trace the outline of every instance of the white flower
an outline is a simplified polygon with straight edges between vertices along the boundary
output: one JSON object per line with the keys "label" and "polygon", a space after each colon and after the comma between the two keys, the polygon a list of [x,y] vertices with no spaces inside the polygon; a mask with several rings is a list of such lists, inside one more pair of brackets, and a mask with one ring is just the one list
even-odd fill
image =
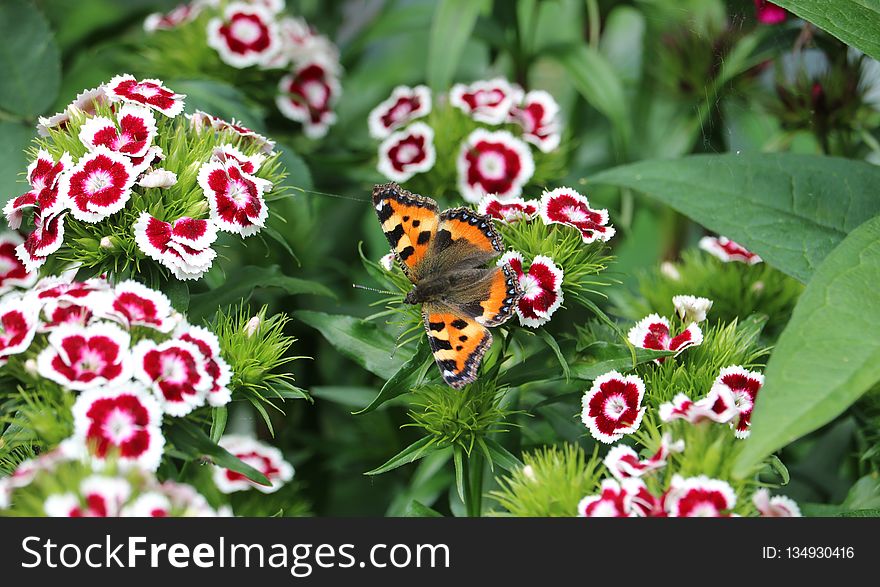
{"label": "white flower", "polygon": [[676,313],[686,323],[696,322],[698,323],[704,321],[708,312],[711,308],[713,304],[712,300],[706,298],[689,295],[677,295],[672,298]]}
{"label": "white flower", "polygon": [[162,169],[156,169],[143,175],[138,182],[139,186],[147,188],[159,188],[164,189],[172,186],[177,183],[177,177],[176,173]]}

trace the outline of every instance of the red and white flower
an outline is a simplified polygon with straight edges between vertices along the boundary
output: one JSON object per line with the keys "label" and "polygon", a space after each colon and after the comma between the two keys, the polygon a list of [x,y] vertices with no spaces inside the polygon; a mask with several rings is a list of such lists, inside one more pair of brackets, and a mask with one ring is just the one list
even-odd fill
{"label": "red and white flower", "polygon": [[493,195],[487,195],[480,202],[478,208],[479,213],[507,223],[513,223],[521,220],[530,221],[537,217],[539,203],[534,200],[524,200],[521,198],[508,198],[503,201]]}
{"label": "red and white flower", "polygon": [[208,201],[211,219],[217,226],[221,230],[246,237],[257,233],[263,227],[268,216],[268,209],[262,195],[272,188],[270,182],[244,172],[234,163],[209,162],[201,166],[198,176],[198,183],[203,190]]}
{"label": "red and white flower", "polygon": [[498,267],[508,263],[517,275],[521,287],[524,292],[518,303],[516,310],[521,325],[531,328],[536,328],[548,322],[553,314],[561,305],[563,301],[562,283],[563,279],[563,270],[548,257],[542,255],[534,256],[525,272],[522,254],[516,251],[511,251],[504,254],[498,262]]}
{"label": "red and white flower", "polygon": [[70,389],[79,391],[126,380],[131,377],[131,360],[129,351],[130,335],[112,323],[99,322],[88,326],[80,326],[73,324],[61,324],[48,335],[48,345],[37,358],[37,368],[40,375]]}
{"label": "red and white flower", "polygon": [[741,245],[722,236],[716,237],[705,236],[699,241],[699,247],[724,262],[741,262],[750,265],[754,265],[762,262],[761,257],[749,251]]}
{"label": "red and white flower", "polygon": [[158,111],[169,117],[175,117],[183,111],[185,95],[175,93],[164,86],[162,81],[157,79],[146,79],[139,81],[133,76],[129,74],[115,76],[105,86],[106,95],[113,101],[124,101],[143,105]]}
{"label": "red and white flower", "polygon": [[473,131],[462,144],[457,161],[458,184],[459,190],[465,200],[472,203],[478,203],[485,195],[493,194],[501,200],[520,197],[523,187],[531,178],[535,170],[533,157],[528,146],[507,131],[488,131],[481,128]]}
{"label": "red and white flower", "polygon": [[552,95],[542,90],[534,90],[527,93],[520,104],[513,107],[510,113],[510,118],[522,127],[524,140],[536,146],[541,151],[545,153],[551,152],[558,148],[561,138],[561,123],[559,119],[560,107]]}
{"label": "red and white flower", "polygon": [[182,3],[174,8],[167,13],[153,13],[147,16],[144,22],[144,30],[147,32],[153,32],[163,30],[171,30],[181,25],[192,21],[199,15],[204,7],[204,4],[199,2]]}
{"label": "red and white flower", "polygon": [[64,225],[63,220],[65,213],[45,215],[38,213],[34,216],[34,230],[30,232],[24,242],[17,246],[15,251],[18,258],[29,272],[36,272],[38,268],[44,264],[47,256],[56,251],[61,247],[64,237]]}
{"label": "red and white flower", "polygon": [[130,157],[144,157],[157,133],[155,118],[149,109],[139,105],[131,104],[123,104],[116,113],[117,123],[103,116],[99,116],[88,119],[80,129],[79,137],[81,141],[88,149],[93,150],[99,146],[104,146],[110,150],[124,154]]}
{"label": "red and white flower", "polygon": [[39,304],[30,296],[21,297],[10,293],[0,301],[0,362],[4,361],[10,356],[22,353],[28,349],[35,335],[39,319]]}
{"label": "red and white flower", "polygon": [[436,158],[436,154],[434,146],[434,130],[429,126],[421,122],[416,122],[403,130],[392,133],[380,144],[378,152],[378,171],[390,180],[398,182],[405,182],[417,173],[424,173],[433,168]]}
{"label": "red and white flower", "polygon": [[173,315],[169,299],[160,291],[151,289],[133,280],[128,280],[115,285],[109,307],[100,309],[107,317],[115,319],[130,329],[135,326],[143,326],[163,332],[171,332],[177,324],[177,318]]}
{"label": "red and white flower", "polygon": [[614,479],[607,478],[601,482],[599,494],[584,497],[578,504],[578,517],[634,517],[641,514],[639,509],[634,505],[634,499],[641,491],[644,485],[639,479],[625,479],[620,482]]}
{"label": "red and white flower", "polygon": [[477,81],[469,85],[461,84],[455,84],[450,91],[450,103],[472,117],[475,121],[493,125],[501,124],[507,121],[512,108],[519,103],[522,96],[522,89],[501,78]]}
{"label": "red and white flower", "polygon": [[[703,341],[703,333],[697,324],[691,324],[682,332],[675,336],[671,336],[669,320],[656,314],[650,314],[631,328],[628,334],[628,340],[636,347],[646,349],[680,352],[689,347],[701,345]],[[665,356],[654,360],[659,364],[665,361]]]}
{"label": "red and white flower", "polygon": [[616,233],[615,227],[608,225],[609,217],[608,211],[604,209],[595,210],[591,208],[588,199],[573,189],[563,187],[544,193],[541,199],[539,213],[546,224],[561,224],[576,227],[580,232],[584,243],[591,243],[597,241],[608,242]]}
{"label": "red and white flower", "polygon": [[432,104],[431,92],[427,86],[420,85],[415,87],[401,86],[395,87],[390,97],[374,108],[368,116],[368,123],[370,135],[376,139],[383,139],[387,137],[393,132],[404,127],[414,120],[426,116],[431,112]]}
{"label": "red and white flower", "polygon": [[770,496],[770,491],[766,488],[760,488],[753,495],[753,502],[761,517],[801,517],[802,515],[799,507],[795,501],[790,498],[783,496]]}
{"label": "red and white flower", "polygon": [[595,379],[592,387],[582,398],[582,421],[589,429],[593,437],[604,443],[616,442],[625,435],[635,432],[639,427],[646,408],[642,407],[642,402],[645,392],[644,382],[636,375],[624,376],[616,371],[612,371]]}
{"label": "red and white flower", "polygon": [[39,117],[37,128],[38,134],[42,137],[46,137],[50,136],[50,129],[64,129],[69,121],[72,113],[76,112],[94,115],[97,104],[105,104],[108,99],[104,87],[101,86],[96,88],[85,90],[77,95],[73,102],[68,105],[65,110],[50,117]]}
{"label": "red and white flower", "polygon": [[728,422],[737,414],[732,395],[721,390],[716,390],[700,400],[695,401],[683,393],[676,394],[671,402],[667,402],[660,405],[658,411],[661,421],[666,422],[677,420],[684,420],[692,424],[698,424],[705,421],[712,421],[718,423]]}
{"label": "red and white flower", "polygon": [[210,269],[216,254],[211,247],[217,236],[217,228],[211,221],[186,217],[180,218],[172,223],[162,222],[144,211],[133,226],[135,241],[143,253],[170,269],[177,278],[182,280],[197,279]]}
{"label": "red and white flower", "polygon": [[131,195],[131,189],[137,178],[137,173],[128,157],[110,150],[104,146],[97,146],[94,151],[83,156],[69,174],[64,174],[59,183],[59,190],[68,195],[71,213],[75,219],[85,222],[94,223],[104,219],[124,208]]}
{"label": "red and white flower", "polygon": [[172,416],[181,417],[204,404],[206,394],[213,385],[213,381],[206,371],[204,358],[198,347],[192,343],[180,340],[171,340],[158,344],[150,340],[143,340],[136,345],[133,351],[135,367],[134,371],[135,377],[149,387],[160,403],[164,412]]}
{"label": "red and white flower", "polygon": [[74,420],[74,432],[70,442],[78,447],[83,455],[90,455],[99,467],[111,458],[123,468],[136,467],[145,470],[155,471],[159,466],[163,452],[165,441],[161,431],[162,411],[157,401],[138,383],[128,381],[121,384],[95,388],[80,394],[72,409]]}
{"label": "red and white flower", "polygon": [[64,302],[83,303],[96,294],[109,291],[110,287],[109,283],[103,278],[95,278],[84,281],[72,281],[68,278],[55,276],[41,278],[34,288],[35,295],[42,304],[52,300]]}
{"label": "red and white flower", "polygon": [[604,464],[611,474],[619,480],[634,477],[639,477],[666,466],[668,456],[673,452],[681,452],[685,449],[683,440],[673,442],[669,435],[663,434],[659,448],[652,456],[646,459],[640,459],[638,453],[630,447],[625,445],[618,445],[611,448],[604,459]]}
{"label": "red and white flower", "polygon": [[29,288],[37,281],[37,274],[28,271],[22,262],[16,257],[16,248],[25,241],[17,232],[0,232],[0,295],[4,294],[17,287]]}
{"label": "red and white flower", "polygon": [[222,18],[214,18],[207,25],[208,45],[216,50],[223,61],[233,67],[241,69],[266,63],[281,49],[281,41],[277,24],[272,14],[263,7],[241,2],[235,2],[227,5]]}
{"label": "red and white flower", "polygon": [[729,484],[723,481],[702,476],[687,478],[675,475],[672,480],[670,489],[666,499],[666,507],[670,517],[728,517],[737,500],[735,492]]}
{"label": "red and white flower", "polygon": [[786,20],[789,14],[787,10],[766,0],[754,0],[756,17],[760,23],[770,25],[780,24]]}
{"label": "red and white flower", "polygon": [[704,321],[713,304],[712,300],[706,298],[689,295],[677,295],[672,298],[672,300],[676,313],[683,322],[688,323],[692,322],[697,323]]}
{"label": "red and white flower", "polygon": [[303,18],[286,16],[281,18],[278,25],[281,38],[281,50],[261,66],[265,68],[282,68],[294,64],[319,60],[332,67],[334,71],[338,71],[339,52],[337,47],[326,37],[317,33]]}
{"label": "red and white flower", "polygon": [[167,496],[155,491],[152,491],[141,494],[121,510],[120,517],[147,518],[164,518],[171,516],[172,504],[170,500]]}
{"label": "red and white flower", "polygon": [[244,172],[252,175],[256,173],[265,159],[265,155],[259,152],[249,156],[243,153],[241,150],[230,144],[223,144],[214,148],[210,161],[225,163],[230,162],[235,164]]}
{"label": "red and white flower", "polygon": [[735,427],[735,434],[737,438],[745,438],[749,436],[751,415],[754,407],[754,403],[764,381],[763,374],[747,370],[740,366],[734,365],[722,369],[712,388],[709,395],[714,397],[718,397],[720,402],[722,398],[728,398],[726,402],[732,402],[739,417]]}
{"label": "red and white flower", "polygon": [[306,136],[313,139],[321,138],[327,134],[330,126],[336,122],[336,115],[333,108],[341,93],[341,86],[335,74],[327,64],[320,60],[314,60],[301,65],[288,75],[283,76],[279,82],[276,104],[282,115],[303,125],[303,130]]}
{"label": "red and white flower", "polygon": [[235,135],[243,138],[259,147],[264,154],[270,154],[274,150],[275,142],[272,140],[258,133],[234,120],[230,122],[199,110],[197,110],[191,115],[187,115],[190,121],[191,126],[195,131],[200,133],[209,128],[216,132],[230,132]]}
{"label": "red and white flower", "polygon": [[227,494],[255,488],[264,493],[272,493],[278,490],[293,478],[294,472],[292,465],[285,460],[280,450],[249,437],[240,435],[228,435],[221,438],[219,445],[244,462],[264,474],[270,482],[269,486],[259,484],[236,472],[215,466],[213,476],[215,483],[220,491]]}
{"label": "red and white flower", "polygon": [[87,478],[82,481],[79,488],[79,495],[72,493],[57,494],[49,496],[44,503],[43,509],[48,517],[68,517],[72,518],[87,517],[117,517],[125,503],[131,495],[131,486],[125,479],[95,475]]}
{"label": "red and white flower", "polygon": [[232,371],[227,362],[222,358],[219,340],[215,334],[203,327],[186,324],[181,324],[176,333],[176,339],[191,343],[197,347],[201,353],[204,361],[204,368],[211,380],[212,384],[208,390],[207,399],[209,405],[216,407],[226,405],[231,399],[231,391],[227,388],[231,381]]}
{"label": "red and white flower", "polygon": [[86,326],[92,319],[94,314],[90,305],[85,303],[50,300],[43,305],[43,319],[38,328],[38,332],[48,333],[53,331],[62,324],[77,326]]}
{"label": "red and white flower", "polygon": [[23,212],[28,209],[35,208],[37,213],[50,216],[58,214],[67,207],[66,192],[59,192],[59,179],[73,167],[72,157],[65,151],[57,161],[45,150],[40,149],[36,159],[29,164],[27,171],[27,178],[32,190],[9,200],[3,210],[10,228],[16,231],[21,225]]}

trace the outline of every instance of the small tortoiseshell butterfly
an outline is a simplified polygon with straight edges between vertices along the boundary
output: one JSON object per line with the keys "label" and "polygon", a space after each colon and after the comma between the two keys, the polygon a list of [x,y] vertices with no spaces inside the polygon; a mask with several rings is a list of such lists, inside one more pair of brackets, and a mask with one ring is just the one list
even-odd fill
{"label": "small tortoiseshell butterfly", "polygon": [[444,380],[452,387],[459,388],[475,380],[479,363],[492,342],[492,336],[487,327],[499,326],[511,317],[523,292],[511,266],[486,266],[489,262],[503,252],[503,244],[490,218],[464,207],[454,208],[440,212],[434,200],[408,192],[395,183],[374,186],[372,198],[381,226],[401,267],[414,286],[403,300],[410,304],[422,304],[422,313],[431,349]]}

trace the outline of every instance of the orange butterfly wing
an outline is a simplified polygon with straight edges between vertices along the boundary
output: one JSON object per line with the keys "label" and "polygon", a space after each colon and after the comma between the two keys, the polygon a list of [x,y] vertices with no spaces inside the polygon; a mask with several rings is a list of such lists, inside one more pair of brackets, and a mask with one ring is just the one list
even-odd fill
{"label": "orange butterfly wing", "polygon": [[492,336],[488,329],[471,317],[463,316],[438,304],[426,303],[423,309],[423,316],[430,346],[443,378],[448,385],[457,389],[475,380],[480,361],[492,343]]}
{"label": "orange butterfly wing", "polygon": [[375,186],[372,195],[372,200],[383,231],[388,239],[391,248],[410,280],[416,282],[419,277],[418,265],[424,260],[432,245],[439,221],[437,202],[429,198],[413,194],[394,183]]}

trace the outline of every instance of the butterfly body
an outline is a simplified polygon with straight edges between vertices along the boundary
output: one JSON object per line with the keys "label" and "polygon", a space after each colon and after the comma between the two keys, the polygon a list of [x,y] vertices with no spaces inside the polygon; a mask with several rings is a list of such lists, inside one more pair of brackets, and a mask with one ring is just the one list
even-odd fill
{"label": "butterfly body", "polygon": [[503,250],[503,244],[490,219],[467,208],[454,208],[441,212],[433,199],[413,194],[393,183],[376,186],[373,191],[372,200],[383,230],[402,269],[413,284],[404,301],[410,304],[421,304],[423,319],[431,348],[444,380],[452,387],[459,388],[475,379],[479,363],[493,340],[488,327],[498,326],[511,317],[522,292],[515,274],[509,266],[488,266]]}

